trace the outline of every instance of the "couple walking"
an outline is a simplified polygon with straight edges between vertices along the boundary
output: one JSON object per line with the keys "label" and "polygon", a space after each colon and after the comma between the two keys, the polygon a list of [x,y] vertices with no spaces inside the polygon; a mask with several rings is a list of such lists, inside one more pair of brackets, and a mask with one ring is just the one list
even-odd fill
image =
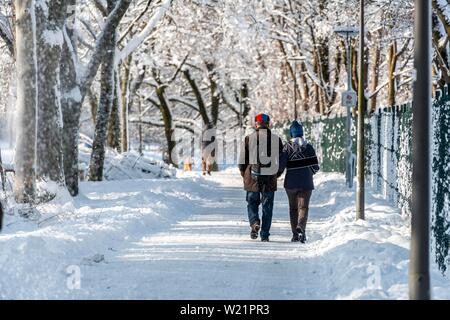
{"label": "couple walking", "polygon": [[[286,169],[286,174],[284,184],[289,201],[289,209],[291,229],[293,235],[291,241],[304,243],[306,239],[306,228],[310,198],[314,187],[313,176],[319,169],[317,158],[314,148],[304,139],[303,127],[299,122],[293,121],[290,127],[290,140],[283,146],[281,139],[270,131],[270,117],[265,114],[258,114],[255,118],[255,132],[246,136],[241,148],[240,156],[239,169],[244,182],[244,188],[247,192],[246,196],[249,222],[251,229],[250,235],[252,239],[257,239],[260,230],[261,241],[269,241],[274,201],[274,194],[277,189],[277,180]],[[262,207],[262,219],[260,219],[258,211],[260,203]]]}

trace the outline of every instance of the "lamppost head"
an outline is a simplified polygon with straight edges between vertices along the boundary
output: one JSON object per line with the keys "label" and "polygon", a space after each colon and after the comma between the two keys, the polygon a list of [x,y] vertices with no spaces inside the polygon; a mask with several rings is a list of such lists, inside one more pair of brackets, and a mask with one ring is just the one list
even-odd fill
{"label": "lamppost head", "polygon": [[337,26],[339,27],[335,27],[333,31],[339,35],[345,37],[353,37],[358,35],[359,34],[359,30],[357,27],[343,26]]}

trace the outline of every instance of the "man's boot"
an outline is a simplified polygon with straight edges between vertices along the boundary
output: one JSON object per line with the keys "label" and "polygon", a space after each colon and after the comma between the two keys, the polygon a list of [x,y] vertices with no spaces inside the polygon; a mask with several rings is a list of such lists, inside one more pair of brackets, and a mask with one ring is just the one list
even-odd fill
{"label": "man's boot", "polygon": [[260,222],[259,220],[257,221],[253,224],[251,226],[251,231],[250,235],[251,239],[257,239],[260,228]]}

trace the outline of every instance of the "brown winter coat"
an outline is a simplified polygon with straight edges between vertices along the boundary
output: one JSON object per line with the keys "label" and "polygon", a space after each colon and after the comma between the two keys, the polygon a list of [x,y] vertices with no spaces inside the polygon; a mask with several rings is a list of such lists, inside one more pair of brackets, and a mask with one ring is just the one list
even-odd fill
{"label": "brown winter coat", "polygon": [[[250,141],[256,141],[256,135],[260,132],[258,130],[246,137],[242,145],[241,146],[239,164],[239,168],[244,184],[244,190],[252,192],[273,192],[277,190],[277,178],[282,174],[282,170],[280,173],[279,158],[283,151],[283,145],[281,139],[276,135],[272,133],[267,129],[269,131],[268,136],[271,136],[271,141],[278,141],[278,146],[274,145],[272,149],[276,149],[277,152],[273,155],[267,150],[267,154],[271,157],[276,173],[268,177],[267,181],[264,185],[260,185],[252,176],[251,171],[251,166],[250,162],[255,162],[250,159],[255,159],[256,155],[251,153],[257,153],[253,147],[251,152],[250,149]],[[267,143],[267,149],[269,148]]]}

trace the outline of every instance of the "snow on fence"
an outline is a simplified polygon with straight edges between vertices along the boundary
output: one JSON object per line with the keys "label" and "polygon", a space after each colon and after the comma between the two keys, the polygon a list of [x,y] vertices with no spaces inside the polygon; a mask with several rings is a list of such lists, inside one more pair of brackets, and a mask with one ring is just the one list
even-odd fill
{"label": "snow on fence", "polygon": [[[366,141],[366,180],[372,189],[397,205],[404,217],[409,217],[411,212],[412,180],[412,109],[411,102],[402,105],[380,109],[369,117],[366,121],[365,137]],[[432,139],[430,148],[432,164],[432,243],[436,261],[440,269],[445,272],[450,262],[449,250],[450,246],[450,96],[448,87],[437,91],[432,110]],[[322,117],[311,121],[304,121],[305,133],[307,138],[316,148],[323,171],[344,172],[344,151],[346,134],[345,127],[345,117],[326,118]],[[355,153],[356,142],[353,138],[353,149]],[[355,137],[355,121],[352,132]]]}

